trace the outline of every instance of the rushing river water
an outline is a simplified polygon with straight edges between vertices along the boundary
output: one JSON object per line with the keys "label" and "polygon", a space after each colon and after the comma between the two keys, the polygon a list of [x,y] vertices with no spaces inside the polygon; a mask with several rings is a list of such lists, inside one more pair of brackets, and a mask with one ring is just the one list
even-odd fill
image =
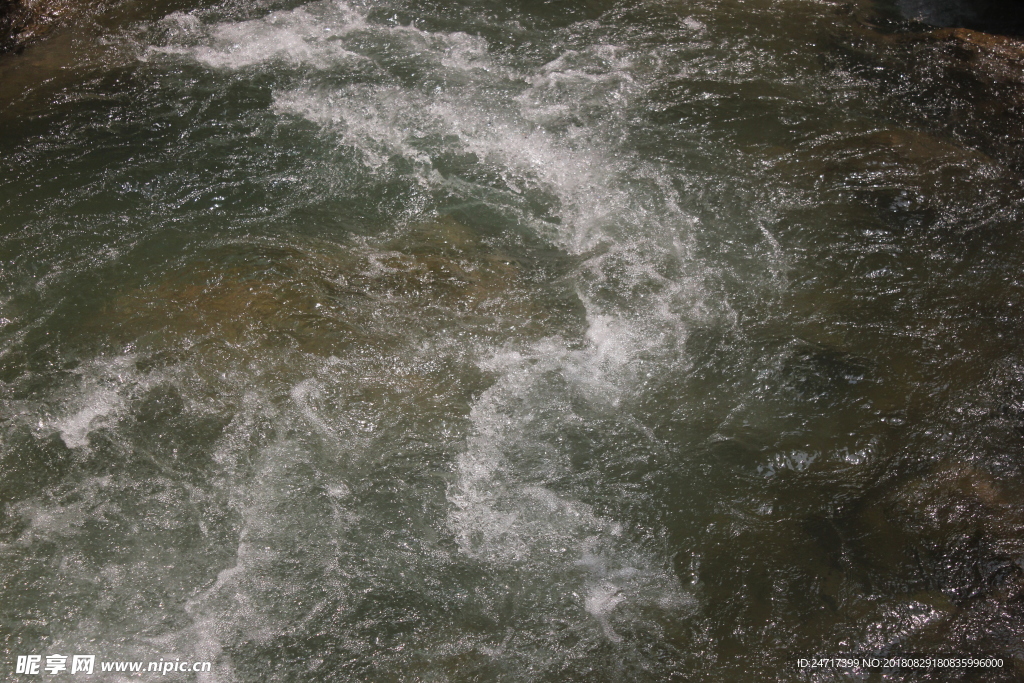
{"label": "rushing river water", "polygon": [[[660,2],[327,1],[310,3],[231,0],[218,4],[169,3],[68,33],[0,63],[0,632],[7,677],[17,655],[94,654],[98,661],[175,659],[212,662],[210,673],[171,673],[163,681],[713,681],[880,680],[878,672],[799,670],[796,659],[815,655],[992,654],[1006,659],[1002,671],[897,672],[892,680],[1016,680],[1024,665],[1024,539],[1022,533],[1024,374],[1020,165],[990,109],[972,115],[976,94],[942,70],[948,49],[897,40],[909,29],[883,7],[791,0]],[[98,670],[91,680],[145,680]]]}

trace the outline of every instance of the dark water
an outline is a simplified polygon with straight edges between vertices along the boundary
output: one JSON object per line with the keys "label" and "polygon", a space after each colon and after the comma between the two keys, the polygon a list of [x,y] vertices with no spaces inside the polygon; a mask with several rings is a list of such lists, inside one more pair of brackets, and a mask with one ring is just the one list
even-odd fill
{"label": "dark water", "polygon": [[[982,107],[999,99],[940,42],[905,42],[923,30],[875,7],[824,2],[377,2],[171,4],[129,11],[102,27],[83,26],[0,64],[0,629],[8,677],[19,654],[88,653],[102,660],[209,660],[210,673],[163,675],[165,681],[651,681],[1018,680],[1024,670],[1024,545],[1021,504],[1024,424],[1022,180],[1012,111]],[[797,657],[855,654],[998,655],[1003,670],[813,671],[796,668]],[[97,670],[92,680],[145,680]]]}

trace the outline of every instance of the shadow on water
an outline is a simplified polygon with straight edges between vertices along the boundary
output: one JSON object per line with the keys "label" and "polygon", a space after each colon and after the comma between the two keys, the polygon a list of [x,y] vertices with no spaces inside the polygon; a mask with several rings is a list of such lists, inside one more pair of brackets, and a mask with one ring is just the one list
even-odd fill
{"label": "shadow on water", "polygon": [[1016,0],[879,0],[876,5],[883,14],[895,18],[900,18],[936,27],[951,28],[965,28],[990,33],[1019,37],[1024,35],[1024,6]]}

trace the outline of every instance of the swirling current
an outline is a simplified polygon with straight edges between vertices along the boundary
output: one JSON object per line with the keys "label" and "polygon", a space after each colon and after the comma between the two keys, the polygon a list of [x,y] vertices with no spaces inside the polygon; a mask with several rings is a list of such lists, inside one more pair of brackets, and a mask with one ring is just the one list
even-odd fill
{"label": "swirling current", "polygon": [[[87,654],[99,661],[209,661],[209,671],[172,671],[163,681],[659,681],[1018,680],[1024,673],[1024,338],[1021,334],[1024,181],[1017,105],[1021,79],[968,32],[938,32],[887,5],[810,0],[525,0],[510,4],[484,0],[180,0],[117,8],[0,62],[0,665],[13,681],[18,657]],[[847,670],[798,667],[798,658],[910,654],[1001,657],[1002,669]],[[143,680],[154,675],[99,670],[92,680]]]}

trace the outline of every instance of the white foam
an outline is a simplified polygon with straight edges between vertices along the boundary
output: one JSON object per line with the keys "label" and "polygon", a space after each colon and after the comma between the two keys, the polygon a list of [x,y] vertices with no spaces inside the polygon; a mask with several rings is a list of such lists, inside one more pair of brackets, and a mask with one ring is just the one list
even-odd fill
{"label": "white foam", "polygon": [[124,407],[125,401],[124,393],[135,391],[143,380],[134,369],[135,358],[131,354],[117,357],[96,360],[76,370],[81,379],[81,390],[78,396],[71,401],[72,409],[62,417],[52,422],[49,427],[59,431],[62,439],[70,449],[87,446],[89,433],[102,424],[116,417]]}
{"label": "white foam", "polygon": [[301,116],[313,122],[334,127],[343,140],[361,151],[365,163],[372,169],[381,167],[394,155],[399,155],[426,169],[430,168],[430,157],[410,145],[410,130],[413,136],[420,126],[430,128],[430,123],[422,117],[423,109],[413,112],[409,112],[406,94],[401,88],[380,86],[354,86],[339,93],[323,93],[307,91],[297,91],[275,94],[273,107],[276,112]]}
{"label": "white foam", "polygon": [[[471,405],[472,432],[455,463],[456,479],[449,492],[451,526],[461,552],[500,571],[539,573],[539,579],[578,593],[577,613],[586,613],[603,636],[616,641],[615,619],[641,604],[685,614],[695,603],[656,551],[631,541],[619,522],[596,513],[590,505],[555,490],[550,482],[573,473],[567,453],[541,430],[544,414],[566,426],[587,421],[574,404],[623,422],[653,441],[655,436],[624,409],[653,367],[685,368],[682,346],[691,324],[730,316],[722,297],[710,297],[691,244],[698,221],[684,212],[670,172],[620,151],[614,128],[647,86],[637,66],[646,56],[608,44],[566,52],[547,64],[522,74],[504,66],[482,38],[410,27],[372,26],[356,14],[331,16],[318,5],[257,20],[215,25],[197,47],[180,44],[171,47],[218,69],[284,62],[329,69],[353,58],[339,49],[356,52],[386,71],[389,66],[347,35],[411,56],[431,77],[409,85],[407,77],[386,79],[386,85],[309,86],[274,91],[273,111],[284,117],[300,117],[318,124],[337,145],[356,150],[365,174],[391,173],[395,156],[403,158],[402,172],[430,193],[454,193],[513,213],[565,252],[580,256],[576,280],[589,325],[581,348],[556,338],[487,353],[479,365],[498,379]],[[326,373],[293,386],[291,400],[305,424],[339,442],[353,433],[338,410],[328,410],[322,394],[333,379]],[[443,177],[435,166],[435,152],[470,155],[498,181],[477,184],[453,174]],[[523,206],[523,196],[546,199],[556,220],[544,222]],[[348,487],[333,481],[327,493],[336,501],[348,500]],[[691,33],[705,30],[697,21],[683,21]],[[382,261],[367,260],[367,268],[386,269]]]}
{"label": "white foam", "polygon": [[[387,70],[374,49],[386,47],[385,52],[404,51],[445,84],[429,91],[398,85],[351,85],[338,88],[307,88],[274,92],[274,110],[281,114],[297,115],[333,129],[345,143],[359,150],[370,170],[382,167],[395,154],[413,163],[422,184],[436,189],[447,184],[472,194],[476,189],[455,178],[441,179],[419,141],[427,135],[458,139],[458,152],[471,153],[500,173],[510,194],[541,192],[558,197],[560,223],[555,242],[572,253],[586,252],[606,237],[607,228],[633,213],[638,200],[620,186],[619,174],[633,172],[607,154],[591,128],[553,133],[544,125],[579,115],[609,117],[625,111],[633,96],[644,87],[632,77],[633,59],[630,52],[613,45],[597,45],[580,51],[569,51],[532,73],[519,73],[504,67],[490,55],[485,39],[460,32],[431,32],[408,26],[374,25],[346,5],[328,6],[318,3],[287,12],[276,12],[257,20],[218,23],[205,31],[175,14],[164,21],[193,34],[190,40],[181,40],[153,50],[185,55],[216,68],[235,69],[258,64],[293,63],[328,69],[356,58],[375,62],[382,73]],[[494,92],[513,92],[510,97],[495,99]],[[358,34],[360,41],[347,40]]]}
{"label": "white foam", "polygon": [[[364,26],[362,17],[346,5],[338,3],[327,12],[316,15],[302,7],[293,10],[272,12],[264,18],[238,22],[221,22],[207,29],[195,15],[178,12],[169,15],[161,22],[171,29],[171,45],[149,47],[147,54],[173,54],[189,56],[213,68],[239,69],[255,65],[279,62],[323,68],[365,58],[345,48],[341,41],[341,37]],[[323,11],[324,5],[313,5]]]}
{"label": "white foam", "polygon": [[17,543],[26,544],[37,538],[53,540],[61,536],[73,535],[89,520],[105,521],[108,514],[119,512],[117,506],[106,500],[98,492],[110,484],[110,477],[87,477],[78,482],[77,500],[66,505],[55,505],[41,498],[32,498],[11,505],[10,512],[29,523],[18,539]]}
{"label": "white foam", "polygon": [[634,95],[642,89],[631,74],[633,62],[630,56],[631,52],[610,44],[599,44],[579,51],[570,50],[543,66],[529,78],[530,87],[518,97],[524,117],[530,121],[547,125],[586,123],[600,116],[614,115],[624,111]]}
{"label": "white foam", "polygon": [[290,392],[291,397],[304,416],[323,436],[334,436],[334,431],[328,423],[320,417],[311,401],[320,395],[320,385],[315,379],[308,379],[294,386]]}
{"label": "white foam", "polygon": [[706,27],[704,23],[693,17],[685,17],[682,21],[683,25],[688,29],[696,33],[702,33],[706,31]]}
{"label": "white foam", "polygon": [[[686,615],[694,606],[694,597],[683,590],[663,559],[629,542],[619,523],[596,514],[589,505],[566,498],[547,487],[529,482],[567,474],[572,467],[557,447],[536,436],[538,415],[557,412],[560,424],[581,422],[567,397],[549,383],[554,373],[569,381],[569,390],[577,399],[584,397],[600,403],[613,403],[621,387],[606,377],[581,388],[574,378],[602,374],[600,352],[595,345],[575,352],[557,340],[548,338],[526,353],[517,350],[498,353],[481,364],[488,371],[502,370],[505,375],[474,404],[471,415],[475,431],[457,462],[458,481],[449,494],[454,508],[450,517],[462,553],[507,570],[519,567],[550,573],[552,583],[564,582],[582,568],[586,575],[577,579],[583,609],[592,616],[606,638],[619,641],[611,620],[614,612],[628,606],[649,605]],[[523,453],[543,453],[540,465]],[[594,399],[594,390],[604,395]]]}
{"label": "white foam", "polygon": [[70,449],[87,445],[87,436],[93,429],[94,425],[98,420],[115,412],[122,406],[123,401],[117,392],[106,388],[97,388],[83,398],[83,406],[76,412],[57,421],[54,425],[60,432],[61,438]]}
{"label": "white foam", "polygon": [[149,46],[142,58],[163,54],[189,57],[212,68],[235,70],[261,65],[270,66],[284,64],[324,69],[377,63],[380,59],[377,48],[388,48],[384,52],[403,50],[411,57],[424,59],[455,74],[492,71],[494,67],[487,59],[486,40],[462,32],[440,33],[426,32],[412,26],[386,26],[367,22],[364,15],[344,2],[316,2],[292,10],[271,12],[263,18],[240,21],[223,21],[206,27],[196,15],[177,12],[168,15],[161,21],[168,44]]}

